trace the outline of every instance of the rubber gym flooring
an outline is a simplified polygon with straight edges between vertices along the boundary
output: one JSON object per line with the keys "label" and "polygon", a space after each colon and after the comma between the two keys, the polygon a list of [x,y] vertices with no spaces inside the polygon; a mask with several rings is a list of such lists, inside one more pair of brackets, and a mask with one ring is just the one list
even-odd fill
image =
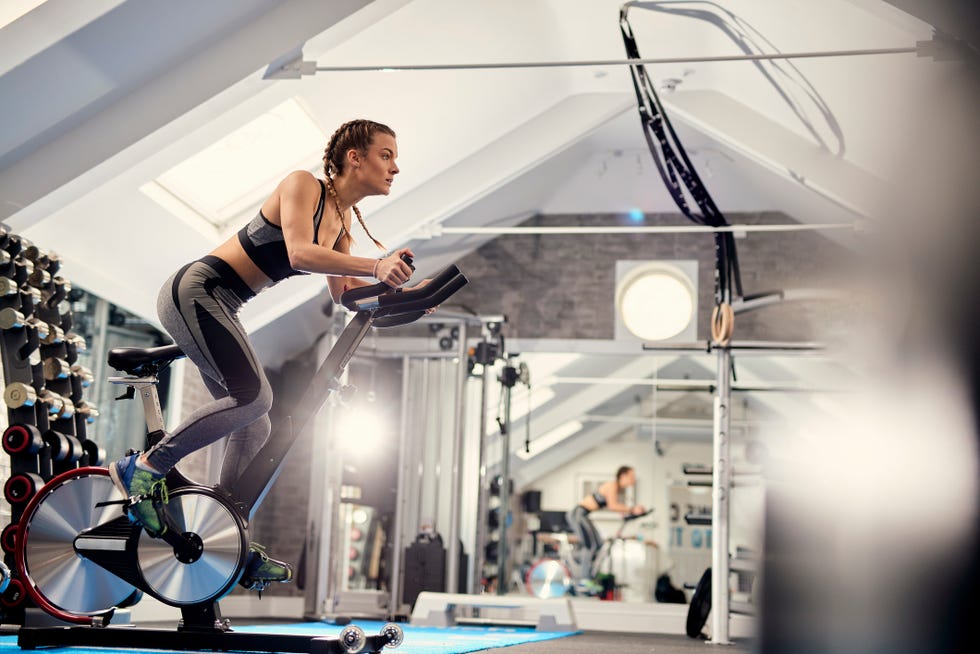
{"label": "rubber gym flooring", "polygon": [[[657,654],[710,654],[716,651],[706,641],[690,639],[685,636],[650,634],[628,634],[588,632],[567,637],[557,641],[546,641],[485,650],[480,654],[596,654],[602,652],[613,654],[647,654],[653,652]],[[747,654],[755,651],[753,642],[740,641],[723,648],[723,654]]]}

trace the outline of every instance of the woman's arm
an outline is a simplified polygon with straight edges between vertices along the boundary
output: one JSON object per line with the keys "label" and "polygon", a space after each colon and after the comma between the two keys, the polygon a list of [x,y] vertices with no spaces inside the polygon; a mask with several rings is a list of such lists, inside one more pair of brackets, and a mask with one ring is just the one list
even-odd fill
{"label": "woman's arm", "polygon": [[606,509],[626,514],[630,513],[632,509],[627,505],[619,501],[618,489],[615,481],[604,482],[600,487],[599,491],[606,499]]}
{"label": "woman's arm", "polygon": [[645,508],[641,505],[629,506],[619,501],[618,490],[615,480],[605,483],[600,486],[599,491],[607,500],[607,509],[621,513],[625,515],[645,513]]}
{"label": "woman's arm", "polygon": [[[399,286],[411,277],[411,268],[399,259],[402,253],[411,251],[403,249],[383,259],[352,256],[347,252],[337,251],[321,244],[313,244],[314,233],[311,216],[319,195],[319,184],[313,175],[305,171],[296,171],[287,176],[280,186],[280,219],[290,264],[294,269],[312,273],[356,277],[374,277],[392,286]],[[324,212],[331,210],[325,206]]]}

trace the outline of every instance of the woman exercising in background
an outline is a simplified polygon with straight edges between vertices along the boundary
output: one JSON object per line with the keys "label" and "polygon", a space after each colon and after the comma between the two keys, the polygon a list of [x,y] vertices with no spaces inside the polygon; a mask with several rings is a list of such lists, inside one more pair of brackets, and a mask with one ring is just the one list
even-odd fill
{"label": "woman exercising in background", "polygon": [[634,468],[622,465],[617,471],[614,480],[604,482],[592,493],[581,500],[579,504],[566,514],[566,520],[578,542],[572,554],[572,561],[577,568],[571,571],[576,580],[590,580],[593,576],[592,565],[602,543],[602,537],[588,516],[591,512],[601,509],[606,509],[626,515],[637,515],[646,512],[642,505],[629,506],[622,502],[620,498],[626,488],[633,487],[636,481]]}

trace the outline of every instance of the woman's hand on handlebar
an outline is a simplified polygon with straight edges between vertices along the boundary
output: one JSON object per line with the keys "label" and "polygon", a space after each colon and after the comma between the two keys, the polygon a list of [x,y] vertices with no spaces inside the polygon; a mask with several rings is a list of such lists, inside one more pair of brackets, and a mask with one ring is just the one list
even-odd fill
{"label": "woman's hand on handlebar", "polygon": [[641,515],[646,513],[646,509],[641,505],[637,505],[631,508],[631,515]]}
{"label": "woman's hand on handlebar", "polygon": [[375,278],[393,288],[397,288],[409,280],[413,271],[411,267],[401,259],[402,255],[406,254],[414,259],[414,255],[409,248],[402,248],[387,257],[379,260],[375,267],[374,274]]}

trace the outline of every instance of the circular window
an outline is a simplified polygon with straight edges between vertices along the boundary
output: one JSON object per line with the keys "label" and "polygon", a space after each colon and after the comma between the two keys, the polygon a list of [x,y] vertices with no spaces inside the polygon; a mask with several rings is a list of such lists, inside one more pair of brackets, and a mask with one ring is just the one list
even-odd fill
{"label": "circular window", "polygon": [[646,341],[660,341],[676,336],[685,330],[692,321],[695,308],[695,291],[691,282],[682,272],[672,267],[661,264],[650,264],[638,267],[626,275],[617,291],[617,309],[625,327],[635,336]]}

